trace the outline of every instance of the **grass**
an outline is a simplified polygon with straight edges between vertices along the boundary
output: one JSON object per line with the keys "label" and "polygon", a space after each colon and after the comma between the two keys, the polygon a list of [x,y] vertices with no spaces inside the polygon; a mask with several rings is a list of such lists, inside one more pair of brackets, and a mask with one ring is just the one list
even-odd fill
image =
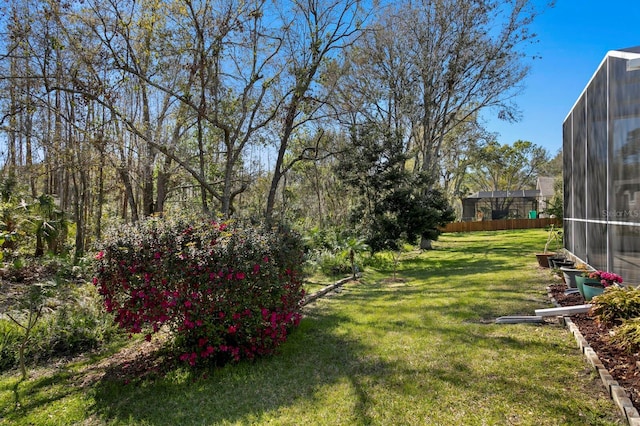
{"label": "grass", "polygon": [[19,382],[16,373],[0,376],[0,424],[171,425],[234,425],[257,424],[298,425],[599,425],[625,424],[596,376],[586,364],[568,331],[557,325],[495,325],[494,318],[505,315],[531,315],[536,308],[551,306],[544,290],[552,278],[548,271],[537,269],[534,255],[546,241],[546,232],[538,230],[443,235],[434,251],[405,253],[395,281],[390,270],[367,271],[360,282],[348,284],[341,293],[322,299],[306,308],[306,317],[277,356],[206,371],[172,370],[166,377],[128,383],[104,379],[86,387],[81,384],[87,365],[70,364],[60,368],[40,369],[29,381]]}

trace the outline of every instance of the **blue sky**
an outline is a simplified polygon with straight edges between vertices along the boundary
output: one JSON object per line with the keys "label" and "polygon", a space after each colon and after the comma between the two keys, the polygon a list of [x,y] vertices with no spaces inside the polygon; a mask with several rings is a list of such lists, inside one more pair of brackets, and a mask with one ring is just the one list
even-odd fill
{"label": "blue sky", "polygon": [[525,83],[525,89],[515,100],[522,112],[522,119],[513,125],[487,116],[486,130],[499,133],[498,141],[503,144],[510,144],[519,139],[530,141],[547,149],[552,156],[562,148],[562,122],[608,51],[640,45],[640,0],[557,0],[555,7],[545,10],[533,24],[532,29],[538,36],[539,42],[528,49],[529,54],[535,54],[542,57],[531,62],[531,72]]}

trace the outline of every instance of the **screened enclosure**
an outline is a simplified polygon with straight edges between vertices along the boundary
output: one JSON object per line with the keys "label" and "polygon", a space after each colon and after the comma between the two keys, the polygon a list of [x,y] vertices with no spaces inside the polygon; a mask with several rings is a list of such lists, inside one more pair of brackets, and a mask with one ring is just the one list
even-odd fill
{"label": "screened enclosure", "polygon": [[627,283],[640,284],[640,46],[608,52],[563,123],[564,243],[566,249],[595,268],[621,274]]}
{"label": "screened enclosure", "polygon": [[518,190],[516,191],[481,191],[464,198],[462,201],[463,208],[462,221],[494,220],[505,219],[533,218],[537,217],[537,213],[540,195],[540,190]]}

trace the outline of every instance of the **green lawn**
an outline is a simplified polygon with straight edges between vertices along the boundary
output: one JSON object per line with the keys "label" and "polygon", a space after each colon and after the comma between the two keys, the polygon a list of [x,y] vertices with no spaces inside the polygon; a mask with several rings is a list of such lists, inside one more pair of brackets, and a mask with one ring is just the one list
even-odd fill
{"label": "green lawn", "polygon": [[20,383],[16,374],[0,376],[0,424],[168,425],[261,424],[288,425],[598,425],[625,424],[595,374],[587,366],[568,331],[557,325],[496,325],[491,321],[502,315],[532,315],[535,309],[550,306],[544,287],[553,279],[548,271],[538,269],[534,253],[543,248],[547,233],[541,230],[443,235],[433,251],[405,253],[396,281],[390,279],[393,271],[366,271],[361,282],[348,284],[342,292],[305,307],[306,317],[277,356],[197,374],[178,369],[159,379],[127,383],[103,380],[89,386],[81,384],[91,364],[73,364],[59,368],[39,369],[31,380]]}

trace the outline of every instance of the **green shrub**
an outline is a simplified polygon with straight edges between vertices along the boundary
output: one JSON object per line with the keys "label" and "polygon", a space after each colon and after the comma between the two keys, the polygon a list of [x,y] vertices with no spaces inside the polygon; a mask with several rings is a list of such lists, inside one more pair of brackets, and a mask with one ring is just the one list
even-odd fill
{"label": "green shrub", "polygon": [[308,255],[310,263],[324,274],[329,276],[342,275],[351,272],[351,267],[348,258],[340,253],[336,254],[337,253],[327,250],[318,250],[307,254]]}
{"label": "green shrub", "polygon": [[94,286],[88,285],[70,287],[64,296],[64,301],[47,320],[44,326],[38,329],[38,339],[40,346],[38,351],[41,357],[50,357],[72,355],[95,349],[113,340],[120,331],[113,322],[113,318],[102,310],[101,299]]}
{"label": "green shrub", "polygon": [[[93,285],[88,283],[83,285],[70,284],[47,303],[47,308],[38,322],[33,326],[28,343],[25,347],[24,357],[26,362],[35,363],[49,360],[56,357],[76,355],[88,350],[96,349],[116,338],[120,331],[113,322],[113,317],[104,312],[99,295]],[[4,371],[17,366],[19,346],[23,340],[24,330],[8,319],[0,319],[0,371]]]}
{"label": "green shrub", "polygon": [[312,267],[329,276],[351,274],[361,270],[366,262],[365,254],[369,249],[363,237],[356,237],[343,230],[337,229],[324,230],[324,229],[315,228],[308,231],[304,239],[308,262]]}
{"label": "green shrub", "polygon": [[613,334],[611,336],[611,342],[618,345],[622,348],[630,353],[634,353],[640,350],[640,318],[631,318],[623,321],[621,325],[615,327]]}
{"label": "green shrub", "polygon": [[631,286],[625,287],[612,286],[607,288],[603,294],[595,297],[591,300],[592,308],[590,314],[598,321],[604,324],[611,325],[616,325],[620,324],[625,320],[640,317],[640,289]]}
{"label": "green shrub", "polygon": [[106,310],[113,313],[119,326],[132,333],[146,332],[146,339],[166,325],[173,334],[175,346],[180,353],[180,359],[192,365],[210,360],[220,361],[237,360],[271,353],[286,339],[288,328],[299,323],[301,304],[304,294],[300,276],[303,252],[301,238],[287,230],[269,231],[243,226],[236,222],[217,222],[213,220],[161,219],[156,218],[123,227],[111,233],[112,237],[104,240],[96,257],[96,272],[94,283],[103,297]]}
{"label": "green shrub", "polygon": [[20,337],[20,331],[17,325],[8,320],[0,319],[0,372],[13,368],[17,365],[17,347]]}

